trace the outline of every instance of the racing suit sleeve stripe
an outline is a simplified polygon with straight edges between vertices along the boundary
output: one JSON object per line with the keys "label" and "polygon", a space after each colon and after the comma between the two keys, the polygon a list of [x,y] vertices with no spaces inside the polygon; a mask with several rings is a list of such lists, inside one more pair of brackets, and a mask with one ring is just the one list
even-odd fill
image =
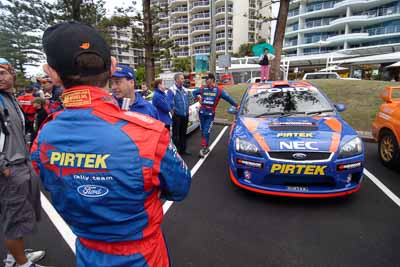
{"label": "racing suit sleeve stripe", "polygon": [[40,174],[38,163],[39,159],[38,154],[39,153],[38,148],[38,135],[35,139],[32,145],[31,150],[31,154],[32,164],[34,168],[34,169],[39,176]]}
{"label": "racing suit sleeve stripe", "polygon": [[231,105],[236,107],[237,105],[236,101],[224,90],[222,90],[221,97],[226,101],[230,103]]}
{"label": "racing suit sleeve stripe", "polygon": [[165,133],[161,136],[160,141],[160,147],[157,151],[156,155],[156,159],[161,159],[159,166],[155,165],[155,173],[159,167],[158,179],[160,183],[161,197],[168,200],[177,201],[183,200],[186,196],[189,190],[191,182],[191,175],[190,171],[185,163],[178,153],[176,148],[174,144],[170,141],[169,135],[167,130],[165,128]]}

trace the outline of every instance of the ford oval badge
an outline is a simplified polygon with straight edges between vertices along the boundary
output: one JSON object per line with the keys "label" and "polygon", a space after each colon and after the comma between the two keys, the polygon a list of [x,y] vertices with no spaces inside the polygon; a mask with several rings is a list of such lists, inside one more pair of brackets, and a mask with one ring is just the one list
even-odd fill
{"label": "ford oval badge", "polygon": [[307,158],[307,155],[303,153],[294,153],[292,156],[293,158],[299,160],[303,160]]}
{"label": "ford oval badge", "polygon": [[94,198],[101,197],[107,195],[109,191],[108,188],[102,186],[94,185],[82,185],[77,188],[78,193],[83,196],[88,197]]}

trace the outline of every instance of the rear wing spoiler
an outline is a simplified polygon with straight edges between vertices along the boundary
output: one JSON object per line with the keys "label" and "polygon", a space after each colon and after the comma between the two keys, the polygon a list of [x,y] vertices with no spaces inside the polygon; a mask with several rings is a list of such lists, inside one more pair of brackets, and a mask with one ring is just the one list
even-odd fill
{"label": "rear wing spoiler", "polygon": [[381,94],[381,98],[386,102],[388,103],[392,103],[394,99],[395,100],[400,100],[400,98],[393,98],[393,91],[395,90],[399,90],[400,92],[400,87],[396,86],[387,86]]}

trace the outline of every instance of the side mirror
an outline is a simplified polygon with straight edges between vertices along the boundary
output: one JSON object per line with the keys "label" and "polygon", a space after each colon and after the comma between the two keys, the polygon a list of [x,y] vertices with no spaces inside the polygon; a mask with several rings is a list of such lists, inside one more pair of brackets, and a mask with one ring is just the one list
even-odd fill
{"label": "side mirror", "polygon": [[346,105],[342,104],[335,104],[335,107],[338,112],[342,112],[346,110],[347,109]]}
{"label": "side mirror", "polygon": [[387,103],[392,103],[392,87],[387,86],[381,94],[381,98]]}
{"label": "side mirror", "polygon": [[238,113],[238,109],[237,111],[236,107],[231,106],[227,111],[229,113],[235,115]]}

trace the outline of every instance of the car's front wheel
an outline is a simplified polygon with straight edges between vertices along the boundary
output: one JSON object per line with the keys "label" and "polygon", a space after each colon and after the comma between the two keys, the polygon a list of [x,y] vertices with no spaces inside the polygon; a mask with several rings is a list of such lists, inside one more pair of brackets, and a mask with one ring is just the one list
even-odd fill
{"label": "car's front wheel", "polygon": [[379,154],[380,159],[384,165],[388,167],[393,168],[398,167],[395,165],[399,164],[400,156],[400,150],[399,145],[394,134],[390,131],[384,131],[381,135],[378,146]]}

